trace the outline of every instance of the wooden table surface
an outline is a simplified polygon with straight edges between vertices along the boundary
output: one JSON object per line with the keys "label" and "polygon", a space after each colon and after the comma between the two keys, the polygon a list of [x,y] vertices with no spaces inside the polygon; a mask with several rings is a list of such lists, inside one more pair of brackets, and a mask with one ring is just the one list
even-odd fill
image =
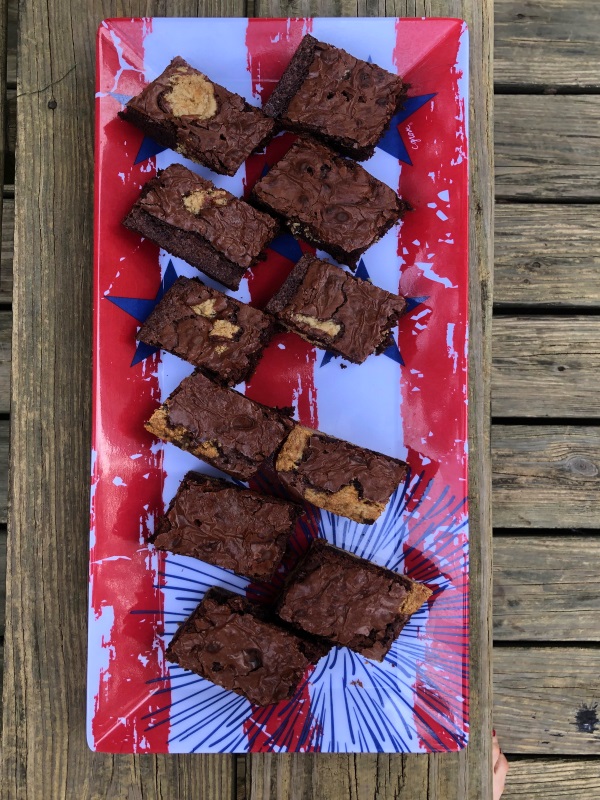
{"label": "wooden table surface", "polygon": [[[0,84],[8,87],[0,107],[0,128],[5,131],[3,204],[0,293],[0,594],[8,573],[5,635],[1,797],[12,798],[127,798],[275,800],[487,800],[490,796],[491,541],[489,499],[493,502],[494,601],[493,606],[494,725],[512,764],[505,798],[595,797],[600,789],[600,728],[595,704],[600,694],[599,556],[600,441],[598,387],[600,356],[600,125],[600,6],[596,0],[495,0],[446,0],[281,2],[107,1],[28,0],[0,2]],[[464,753],[446,756],[112,756],[89,753],[84,739],[85,646],[90,408],[94,34],[102,17],[132,15],[280,16],[315,15],[438,15],[466,17],[471,29],[472,88],[471,145],[472,182],[471,285],[472,743]],[[492,98],[495,106],[495,229],[492,225],[493,187],[491,128]],[[7,515],[6,469],[11,424],[11,513]],[[492,10],[495,14],[495,98],[492,94]],[[493,238],[495,242],[493,321],[491,279]],[[12,397],[9,390],[11,328],[13,334]],[[4,631],[4,597],[0,595],[0,634]]]}

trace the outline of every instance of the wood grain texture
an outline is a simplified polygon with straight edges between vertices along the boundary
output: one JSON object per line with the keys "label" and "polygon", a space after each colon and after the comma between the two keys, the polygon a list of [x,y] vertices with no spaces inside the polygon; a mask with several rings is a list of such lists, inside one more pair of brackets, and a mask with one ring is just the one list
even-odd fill
{"label": "wood grain texture", "polygon": [[470,303],[470,329],[481,333],[471,337],[470,368],[470,491],[471,579],[471,740],[467,750],[455,755],[429,757],[427,769],[423,768],[424,757],[338,755],[329,759],[326,768],[311,769],[305,756],[288,756],[285,760],[272,756],[255,755],[247,757],[243,769],[238,761],[238,789],[244,800],[326,798],[330,800],[360,799],[429,800],[488,800],[491,796],[491,759],[489,731],[491,727],[491,673],[489,659],[491,647],[491,599],[490,478],[486,463],[489,446],[489,416],[491,292],[491,272],[493,261],[492,153],[489,122],[492,113],[491,72],[491,2],[409,0],[405,2],[350,2],[343,0],[328,2],[259,2],[250,5],[249,14],[273,16],[320,14],[419,16],[423,15],[463,17],[469,22],[471,42],[471,84],[472,98],[470,132],[472,218],[470,244],[471,262]]}
{"label": "wood grain texture", "polygon": [[9,89],[6,93],[5,101],[6,105],[5,140],[4,177],[4,184],[9,184],[14,183],[15,165],[16,129],[16,118],[17,94],[15,89]]}
{"label": "wood grain texture", "polygon": [[493,425],[492,430],[493,519],[494,526],[502,528],[597,528],[600,497],[600,427],[586,426],[543,426]]}
{"label": "wood grain texture", "polygon": [[11,347],[12,316],[10,311],[6,311],[0,310],[0,413],[5,414],[9,412],[10,408],[10,379]]}
{"label": "wood grain texture", "polygon": [[600,5],[594,0],[495,0],[495,53],[494,74],[496,86],[501,90],[505,87],[519,86],[551,88],[561,87],[600,88],[600,41],[598,37],[600,26]]}
{"label": "wood grain texture", "polygon": [[598,755],[600,744],[600,728],[596,725],[585,726],[586,720],[593,720],[594,706],[600,699],[600,649],[569,647],[563,648],[537,647],[531,648],[503,647],[494,649],[494,725],[505,753],[576,755]]}
{"label": "wood grain texture", "polygon": [[495,317],[493,325],[492,398],[492,413],[500,417],[562,417],[585,418],[600,417],[599,385],[600,363],[600,318],[579,316],[555,317],[503,317]]}
{"label": "wood grain texture", "polygon": [[583,760],[550,758],[510,760],[509,774],[503,800],[576,800],[585,800],[600,795],[600,772],[598,760],[591,758]]}
{"label": "wood grain texture", "polygon": [[6,556],[7,540],[6,529],[3,527],[0,531],[0,641],[2,641],[4,636],[5,620],[6,579]]}
{"label": "wood grain texture", "polygon": [[3,203],[1,232],[0,265],[0,303],[10,303],[12,299],[12,280],[13,282],[12,270],[14,246],[14,198],[5,198]]}
{"label": "wood grain texture", "polygon": [[7,522],[7,494],[9,465],[9,430],[10,428],[8,420],[0,420],[0,524],[5,525]]}
{"label": "wood grain texture", "polygon": [[499,308],[510,306],[600,307],[600,213],[597,205],[576,205],[501,203],[496,206],[495,228],[494,305]]}
{"label": "wood grain texture", "polygon": [[497,536],[494,541],[494,639],[498,641],[600,641],[600,536],[571,537],[546,536]]}
{"label": "wood grain texture", "polygon": [[[11,515],[9,531],[3,718],[3,751],[0,795],[11,800],[114,798],[234,797],[234,758],[229,756],[114,756],[89,752],[85,735],[85,683],[88,550],[87,546],[90,427],[93,125],[95,34],[98,23],[105,16],[194,15],[201,13],[243,13],[243,5],[206,3],[177,0],[169,2],[89,2],[85,8],[71,0],[31,0],[20,7],[16,192],[19,200],[15,239],[13,383]],[[57,100],[56,110],[48,109],[49,99]]]}
{"label": "wood grain texture", "polygon": [[539,200],[552,199],[568,199],[586,202],[600,199],[600,159],[598,155],[600,140],[600,96],[557,96],[498,95],[495,99],[495,163],[496,197],[514,199],[526,198]]}
{"label": "wood grain texture", "polygon": [[17,80],[17,44],[18,38],[17,34],[18,22],[18,0],[8,0],[7,27],[7,69],[6,78],[9,88],[15,88]]}

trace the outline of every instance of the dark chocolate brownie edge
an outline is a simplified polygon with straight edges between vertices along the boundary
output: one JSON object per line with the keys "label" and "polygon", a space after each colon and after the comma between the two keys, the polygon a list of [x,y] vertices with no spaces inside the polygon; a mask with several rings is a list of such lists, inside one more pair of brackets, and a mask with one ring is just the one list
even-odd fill
{"label": "dark chocolate brownie edge", "polygon": [[[348,266],[351,270],[355,271],[361,256],[368,248],[348,252],[337,246],[327,243],[313,235],[311,227],[299,219],[288,218],[278,212],[268,204],[263,202],[252,192],[248,202],[256,208],[269,214],[278,220],[282,226],[287,227],[293,235],[298,236],[308,243],[330,254],[335,260]],[[391,222],[385,232],[395,224],[397,220]],[[380,235],[373,243],[382,237]]]}
{"label": "dark chocolate brownie edge", "polygon": [[[287,587],[294,582],[297,576],[302,575],[306,561],[310,558],[318,558],[322,552],[332,552],[347,563],[355,564],[358,560],[367,572],[385,573],[388,579],[402,584],[409,594],[415,585],[422,586],[425,591],[429,592],[428,588],[403,574],[394,572],[333,545],[321,538],[315,538],[311,543],[305,554],[288,575],[283,586],[275,607],[275,613],[278,614],[284,604]],[[410,618],[411,614],[402,613],[398,611],[393,621],[387,624],[385,629],[372,629],[370,636],[358,635],[348,647],[358,652],[367,651],[374,649],[379,653],[371,653],[368,657],[377,660],[382,660],[399,634]],[[283,624],[298,632],[304,631],[301,627],[282,619]],[[328,644],[327,640],[311,634],[315,640]]]}
{"label": "dark chocolate brownie edge", "polygon": [[237,290],[246,269],[230,261],[215,251],[208,241],[197,235],[172,226],[167,223],[157,219],[143,210],[139,205],[135,204],[123,222],[124,226],[151,240],[173,255],[181,258],[191,265],[230,289]]}
{"label": "dark chocolate brownie edge", "polygon": [[157,122],[136,109],[126,105],[123,110],[118,112],[118,116],[122,119],[132,124],[160,145],[169,149],[175,149],[178,141],[175,127]]}
{"label": "dark chocolate brownie edge", "polygon": [[276,315],[286,308],[298,290],[302,283],[313,257],[309,255],[304,255],[295,265],[280,288],[271,298],[265,307],[265,312]]}
{"label": "dark chocolate brownie edge", "polygon": [[281,77],[277,85],[262,109],[267,116],[278,118],[285,114],[291,100],[298,91],[305,79],[314,56],[314,52],[317,40],[309,34],[305,35]]}

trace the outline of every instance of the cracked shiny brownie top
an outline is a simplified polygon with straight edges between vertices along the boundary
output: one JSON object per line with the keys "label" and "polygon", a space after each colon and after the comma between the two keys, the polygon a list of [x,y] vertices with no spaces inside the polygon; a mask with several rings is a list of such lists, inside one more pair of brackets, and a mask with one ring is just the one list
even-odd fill
{"label": "cracked shiny brownie top", "polygon": [[296,333],[308,341],[356,363],[362,363],[372,352],[380,353],[392,342],[391,331],[396,324],[406,305],[403,297],[392,294],[352,275],[337,266],[310,255],[304,255],[295,266],[278,292],[267,304],[266,310],[271,313],[289,330]]}
{"label": "cracked shiny brownie top", "polygon": [[363,160],[372,156],[375,146],[388,126],[393,115],[400,107],[406,96],[406,87],[401,78],[372,63],[356,58],[340,48],[320,41],[306,34],[264,108],[267,114],[279,119],[284,127],[324,139],[327,144],[358,160]]}
{"label": "cracked shiny brownie top", "polygon": [[342,157],[317,142],[299,139],[281,160],[253,187],[252,198],[260,206],[282,218],[292,232],[331,254],[339,262],[355,267],[361,254],[399,221],[408,207],[390,187],[375,178],[356,162]]}
{"label": "cracked shiny brownie top", "polygon": [[274,129],[274,122],[259,109],[248,104],[244,98],[211,81],[206,75],[190,66],[182,57],[175,57],[162,74],[148,85],[142,92],[129,101],[120,116],[138,126],[149,136],[165,147],[172,149],[220,174],[234,175],[253,150],[263,147],[270,138]]}

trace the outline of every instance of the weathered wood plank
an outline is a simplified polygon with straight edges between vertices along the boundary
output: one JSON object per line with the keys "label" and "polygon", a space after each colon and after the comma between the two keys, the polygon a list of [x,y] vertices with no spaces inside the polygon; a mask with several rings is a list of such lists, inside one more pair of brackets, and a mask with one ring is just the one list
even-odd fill
{"label": "weathered wood plank", "polygon": [[594,536],[564,538],[550,535],[537,536],[496,536],[494,542],[494,639],[505,641],[513,640],[544,641],[600,641],[600,627],[598,623],[600,612],[600,537]]}
{"label": "weathered wood plank", "polygon": [[6,524],[7,520],[7,493],[9,466],[9,422],[6,420],[0,420],[0,524]]}
{"label": "weathered wood plank", "polygon": [[6,98],[5,102],[6,112],[5,154],[4,171],[4,184],[9,184],[14,183],[15,167],[16,125],[17,92],[13,89],[9,89],[6,93]]}
{"label": "weathered wood plank", "polygon": [[10,375],[12,316],[9,311],[0,311],[0,413],[8,413],[10,409]]}
{"label": "weathered wood plank", "polygon": [[510,761],[509,775],[503,800],[576,800],[583,800],[600,795],[600,772],[598,760],[592,758],[583,760],[567,759],[536,758]]}
{"label": "weathered wood plank", "polygon": [[600,141],[600,96],[556,96],[498,95],[495,99],[495,159],[496,197],[513,199],[526,198],[541,200],[550,199],[580,199],[584,202],[600,199],[600,160],[598,156]]}
{"label": "weathered wood plank", "polygon": [[4,634],[5,618],[6,582],[6,554],[7,540],[6,529],[2,528],[0,531],[0,639],[3,639]]}
{"label": "weathered wood plank", "polygon": [[0,254],[0,302],[4,303],[12,301],[12,285],[13,279],[12,270],[14,246],[14,198],[5,198],[3,203],[2,216],[2,234]]}
{"label": "weathered wood plank", "polygon": [[584,426],[543,426],[493,425],[492,430],[493,521],[495,528],[559,528],[563,527],[594,528],[598,526],[598,504],[600,500],[600,427]]}
{"label": "weathered wood plank", "polygon": [[[82,798],[233,797],[233,756],[114,756],[89,752],[85,734],[85,662],[87,591],[87,549],[90,398],[93,130],[95,35],[98,23],[105,16],[243,14],[243,3],[201,3],[190,0],[106,2],[79,3],[63,0],[50,3],[34,0],[20,5],[17,193],[19,206],[15,235],[13,396],[19,400],[12,413],[12,514],[9,524],[3,719],[2,791],[13,799]],[[51,97],[58,102],[55,110],[47,108]]]}
{"label": "weathered wood plank", "polygon": [[17,78],[17,42],[18,38],[17,34],[18,24],[18,0],[8,0],[7,48],[7,68],[6,79],[8,84],[11,88],[16,86]]}
{"label": "weathered wood plank", "polygon": [[[597,755],[600,744],[600,731],[593,707],[600,697],[600,650],[587,648],[531,648],[503,647],[494,649],[494,725],[505,753],[530,753],[566,755]],[[595,717],[597,724],[591,724]]]}
{"label": "weathered wood plank", "polygon": [[597,205],[548,205],[509,203],[501,203],[496,206],[495,230],[494,306],[501,308],[507,305],[529,306],[533,305],[593,307],[600,307],[600,214]]}
{"label": "weathered wood plank", "polygon": [[495,43],[494,78],[497,86],[560,87],[600,88],[600,41],[597,34],[600,24],[600,7],[595,0],[495,0]]}
{"label": "weathered wood plank", "polygon": [[600,319],[593,317],[510,317],[495,317],[493,324],[492,399],[492,413],[500,417],[575,417],[585,418],[600,417],[600,406],[598,388],[598,377],[600,366]]}
{"label": "weathered wood plank", "polygon": [[493,207],[490,198],[492,152],[489,143],[491,53],[489,31],[491,3],[455,0],[451,2],[412,0],[388,3],[350,2],[346,0],[332,0],[331,4],[308,2],[287,3],[276,0],[258,1],[248,11],[257,15],[277,16],[332,13],[411,16],[430,15],[465,17],[470,26],[472,100],[477,111],[471,114],[472,218],[470,245],[471,259],[471,331],[480,330],[480,334],[471,337],[470,384],[470,440],[477,452],[475,459],[471,459],[470,483],[471,547],[471,736],[469,748],[459,754],[428,758],[425,773],[423,757],[375,756],[337,756],[318,760],[319,767],[313,767],[308,756],[291,756],[284,759],[271,756],[252,756],[245,759],[244,769],[238,768],[239,791],[244,800],[282,800],[289,797],[300,800],[318,797],[336,799],[372,797],[400,800],[443,799],[487,800],[491,798],[490,701],[491,596],[489,570],[491,556],[490,529],[490,483],[481,454],[489,449],[489,374],[491,361],[489,328],[490,322]]}

